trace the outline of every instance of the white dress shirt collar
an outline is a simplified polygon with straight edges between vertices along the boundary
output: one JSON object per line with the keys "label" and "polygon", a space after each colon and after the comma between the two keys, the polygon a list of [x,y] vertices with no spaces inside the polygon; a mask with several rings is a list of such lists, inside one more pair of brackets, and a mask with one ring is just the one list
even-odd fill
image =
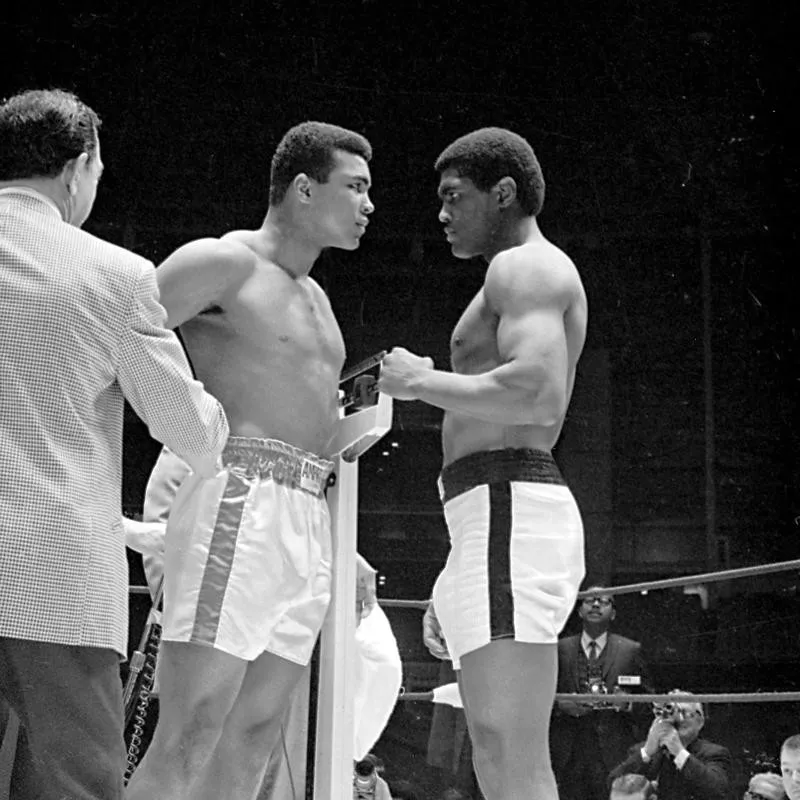
{"label": "white dress shirt collar", "polygon": [[603,632],[601,635],[594,639],[588,635],[584,630],[581,637],[581,645],[585,654],[589,657],[590,653],[589,643],[594,640],[597,644],[597,657],[604,651],[607,641],[608,636],[607,632]]}

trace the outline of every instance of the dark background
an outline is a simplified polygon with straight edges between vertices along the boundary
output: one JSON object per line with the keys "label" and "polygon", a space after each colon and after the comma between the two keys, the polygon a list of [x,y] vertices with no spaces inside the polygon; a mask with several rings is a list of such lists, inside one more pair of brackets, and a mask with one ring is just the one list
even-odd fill
{"label": "dark background", "polygon": [[[350,1],[230,3],[111,2],[60,5],[48,14],[18,2],[0,15],[0,89],[5,96],[24,87],[57,86],[74,90],[100,113],[106,173],[87,229],[158,262],[186,240],[259,225],[266,211],[270,156],[287,127],[309,118],[361,130],[373,143],[374,222],[357,253],[325,252],[314,272],[330,295],[348,344],[349,364],[396,343],[432,357],[446,369],[449,331],[482,280],[484,265],[452,258],[437,223],[435,157],[453,138],[485,124],[512,128],[529,139],[543,164],[548,190],[540,227],[577,262],[590,301],[590,328],[576,393],[557,455],[585,513],[589,581],[611,585],[798,558],[797,359],[798,67],[791,3],[724,0],[470,3]],[[700,690],[798,688],[798,570],[707,586],[708,596],[673,590],[621,598],[617,630],[643,641],[661,686]],[[415,403],[398,405],[395,430],[361,460],[360,550],[381,570],[383,597],[426,597],[446,554],[446,535],[433,488],[439,460],[439,411]],[[763,705],[746,710],[747,724],[719,725],[716,734],[743,748],[773,752],[781,735],[800,730],[796,706]],[[130,413],[126,433],[124,505],[136,512],[157,447]],[[392,611],[412,690],[433,685],[436,668],[420,643],[417,612]],[[404,703],[385,738],[419,756],[428,711]],[[142,615],[133,613],[132,634],[137,638]],[[406,764],[394,750],[389,763]]]}

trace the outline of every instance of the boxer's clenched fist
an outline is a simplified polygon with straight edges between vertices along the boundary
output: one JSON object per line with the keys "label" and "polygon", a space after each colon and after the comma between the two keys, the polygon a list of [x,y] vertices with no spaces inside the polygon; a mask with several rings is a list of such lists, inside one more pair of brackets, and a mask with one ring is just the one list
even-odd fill
{"label": "boxer's clenched fist", "polygon": [[395,347],[383,358],[378,383],[378,390],[398,400],[412,400],[417,399],[416,388],[422,375],[434,368],[433,360],[429,357],[418,356],[401,347]]}

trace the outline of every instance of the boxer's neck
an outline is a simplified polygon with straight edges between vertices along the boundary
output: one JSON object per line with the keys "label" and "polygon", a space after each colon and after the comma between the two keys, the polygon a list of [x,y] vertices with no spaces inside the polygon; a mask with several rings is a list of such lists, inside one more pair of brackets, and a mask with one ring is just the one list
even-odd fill
{"label": "boxer's neck", "polygon": [[257,237],[263,248],[262,253],[268,258],[296,278],[307,277],[320,254],[322,249],[308,236],[303,226],[294,221],[290,214],[282,213],[280,209],[272,207],[268,212],[263,224],[257,233]]}

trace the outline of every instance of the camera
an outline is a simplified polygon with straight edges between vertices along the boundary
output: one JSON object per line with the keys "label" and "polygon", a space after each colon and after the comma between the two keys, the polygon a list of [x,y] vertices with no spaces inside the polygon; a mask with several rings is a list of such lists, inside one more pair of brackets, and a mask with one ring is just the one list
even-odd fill
{"label": "camera", "polygon": [[376,788],[378,775],[376,761],[368,757],[356,763],[354,768],[353,789],[353,794],[354,800],[370,800],[375,797]]}
{"label": "camera", "polygon": [[604,695],[608,694],[608,688],[601,676],[589,676],[586,682],[584,692],[593,695]]}
{"label": "camera", "polygon": [[653,703],[653,711],[655,718],[668,722],[674,725],[681,721],[684,716],[683,709],[676,703],[670,701],[665,703]]}

